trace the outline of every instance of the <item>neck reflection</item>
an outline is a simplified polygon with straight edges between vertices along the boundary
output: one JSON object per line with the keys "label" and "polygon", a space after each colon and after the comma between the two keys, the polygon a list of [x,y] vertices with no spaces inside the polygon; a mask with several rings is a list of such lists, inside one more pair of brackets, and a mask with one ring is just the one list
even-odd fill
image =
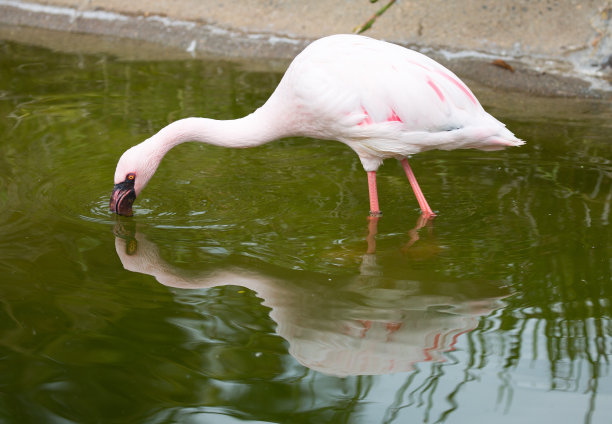
{"label": "neck reflection", "polygon": [[[408,276],[400,280],[386,277],[376,260],[376,235],[378,218],[370,218],[368,225],[367,250],[362,259],[359,275],[337,278],[324,274],[259,266],[203,264],[201,270],[188,273],[161,258],[159,247],[138,230],[129,232],[118,225],[115,230],[115,248],[125,270],[150,275],[165,286],[183,289],[199,289],[230,285],[245,287],[255,292],[271,310],[270,316],[277,324],[276,332],[290,344],[289,353],[305,367],[327,374],[340,376],[357,375],[377,375],[411,371],[417,362],[441,362],[445,360],[444,353],[454,350],[460,336],[477,328],[480,318],[503,306],[500,299],[508,295],[507,290],[489,282],[465,281],[421,282]],[[419,219],[415,228],[408,232],[408,239],[403,249],[410,249],[418,240],[418,231],[431,221]]]}

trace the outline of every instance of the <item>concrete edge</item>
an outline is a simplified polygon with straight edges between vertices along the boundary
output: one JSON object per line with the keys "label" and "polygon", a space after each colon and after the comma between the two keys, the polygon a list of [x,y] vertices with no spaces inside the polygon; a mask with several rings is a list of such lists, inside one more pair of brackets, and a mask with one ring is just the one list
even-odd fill
{"label": "concrete edge", "polygon": [[[47,6],[31,3],[3,2],[0,7],[0,38],[42,46],[60,51],[110,54],[125,60],[169,60],[195,58],[230,60],[252,68],[282,71],[293,57],[312,41],[311,39],[268,33],[253,33],[237,29],[220,27],[201,22],[173,20],[163,16],[126,15],[107,11],[81,11],[69,7]],[[553,72],[538,70],[525,61],[517,60],[507,62],[510,67],[493,65],[495,55],[485,54],[472,57],[448,57],[440,47],[407,46],[424,52],[447,66],[464,79],[499,90],[526,92],[538,96],[578,97],[612,99],[612,92],[594,88],[588,80]]]}

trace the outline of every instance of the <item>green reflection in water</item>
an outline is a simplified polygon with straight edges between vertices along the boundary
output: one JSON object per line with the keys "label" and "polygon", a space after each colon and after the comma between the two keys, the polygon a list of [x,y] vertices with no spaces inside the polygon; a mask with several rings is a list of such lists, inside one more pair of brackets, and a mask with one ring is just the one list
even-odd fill
{"label": "green reflection in water", "polygon": [[136,205],[134,219],[117,219],[106,212],[115,164],[120,154],[170,121],[187,116],[242,117],[264,102],[281,75],[241,69],[238,65],[219,62],[121,62],[105,56],[64,55],[11,43],[0,43],[0,283],[1,297],[0,416],[4,422],[344,422],[467,421],[516,422],[535,418],[540,422],[604,422],[611,413],[612,380],[609,374],[611,297],[610,207],[612,202],[611,106],[609,102],[541,99],[475,89],[485,106],[529,144],[518,149],[490,153],[474,151],[430,152],[415,157],[411,163],[438,217],[428,225],[418,226],[418,207],[399,165],[389,160],[378,175],[384,216],[378,223],[375,249],[366,218],[368,201],[365,175],[356,156],[341,143],[293,138],[247,150],[232,150],[197,144],[181,145],[169,154]]}

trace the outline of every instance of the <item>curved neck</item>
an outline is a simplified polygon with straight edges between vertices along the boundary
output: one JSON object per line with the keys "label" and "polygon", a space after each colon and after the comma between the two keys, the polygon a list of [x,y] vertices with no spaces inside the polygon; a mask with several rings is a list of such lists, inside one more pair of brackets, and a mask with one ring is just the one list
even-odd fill
{"label": "curved neck", "polygon": [[266,104],[248,116],[233,120],[217,120],[205,118],[187,118],[176,121],[163,128],[157,133],[139,144],[127,150],[120,159],[115,172],[115,183],[123,181],[128,172],[137,172],[138,176],[135,184],[135,191],[138,196],[156,171],[164,156],[176,145],[189,141],[196,141],[224,147],[239,148],[254,147],[296,133],[296,124],[285,117],[293,115],[275,101],[271,106],[270,99]]}
{"label": "curved neck", "polygon": [[277,122],[263,107],[245,117],[233,120],[219,120],[195,117],[182,119],[169,124],[149,139],[163,157],[172,147],[187,141],[196,141],[223,147],[238,148],[245,148],[257,146],[277,139],[290,134],[287,128]]}

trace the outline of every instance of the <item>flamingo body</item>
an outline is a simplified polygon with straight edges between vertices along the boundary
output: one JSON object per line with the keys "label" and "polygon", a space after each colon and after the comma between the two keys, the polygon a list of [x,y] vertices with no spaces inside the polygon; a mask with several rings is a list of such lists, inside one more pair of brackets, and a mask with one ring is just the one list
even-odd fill
{"label": "flamingo body", "polygon": [[[393,158],[401,160],[424,214],[433,215],[406,160],[406,156],[432,149],[449,150],[463,148],[493,150],[524,144],[500,122],[485,111],[468,87],[452,72],[428,57],[397,45],[357,35],[334,35],[314,41],[293,60],[275,91],[263,106],[244,118],[223,121],[204,118],[188,118],[173,122],[148,139],[126,151],[118,162],[115,175],[115,189],[111,198],[111,211],[130,216],[132,202],[145,186],[168,150],[184,141],[198,141],[221,146],[239,148],[251,147],[288,136],[301,136],[342,141],[357,153],[368,176],[371,214],[379,214],[376,181],[376,171],[384,159]],[[124,195],[131,190],[132,196]]]}

